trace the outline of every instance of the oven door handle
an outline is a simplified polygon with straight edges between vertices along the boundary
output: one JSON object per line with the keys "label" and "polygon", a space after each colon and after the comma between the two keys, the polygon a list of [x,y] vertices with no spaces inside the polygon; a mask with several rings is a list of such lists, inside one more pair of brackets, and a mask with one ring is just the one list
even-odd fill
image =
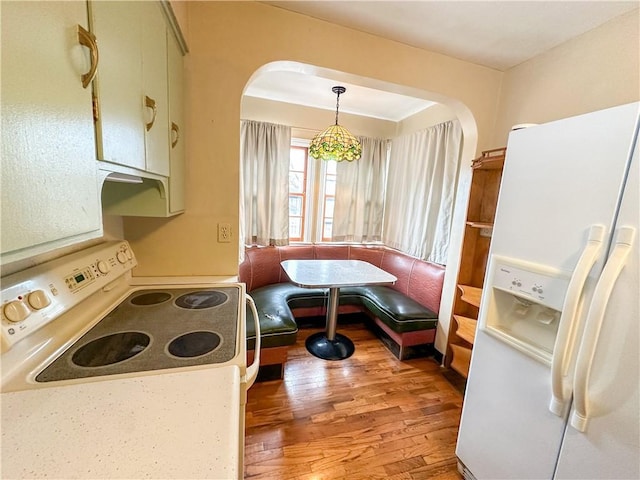
{"label": "oven door handle", "polygon": [[247,294],[246,297],[246,301],[252,310],[255,327],[255,333],[254,356],[252,364],[246,368],[246,388],[249,389],[256,380],[258,373],[260,361],[261,339],[261,333],[258,312],[253,298]]}

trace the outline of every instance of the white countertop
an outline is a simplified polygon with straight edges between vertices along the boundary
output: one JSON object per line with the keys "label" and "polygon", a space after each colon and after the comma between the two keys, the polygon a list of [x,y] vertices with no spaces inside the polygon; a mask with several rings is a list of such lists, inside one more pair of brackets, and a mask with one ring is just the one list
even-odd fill
{"label": "white countertop", "polygon": [[324,288],[369,285],[392,284],[398,279],[385,271],[367,262],[358,260],[287,260],[280,263],[293,284],[307,288]]}
{"label": "white countertop", "polygon": [[240,436],[241,394],[240,373],[237,366],[227,366],[78,384],[5,393],[1,394],[1,478],[87,478],[132,479],[145,478],[182,479],[236,479],[239,475]]}

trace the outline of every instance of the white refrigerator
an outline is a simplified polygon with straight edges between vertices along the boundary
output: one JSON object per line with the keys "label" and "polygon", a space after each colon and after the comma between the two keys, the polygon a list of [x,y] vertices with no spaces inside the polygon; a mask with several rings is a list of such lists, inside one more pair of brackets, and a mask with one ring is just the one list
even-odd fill
{"label": "white refrigerator", "polygon": [[634,103],[515,131],[510,133],[469,375],[467,383],[456,452],[464,478],[493,479],[640,479],[640,300],[638,232],[640,212],[638,140],[639,104]]}

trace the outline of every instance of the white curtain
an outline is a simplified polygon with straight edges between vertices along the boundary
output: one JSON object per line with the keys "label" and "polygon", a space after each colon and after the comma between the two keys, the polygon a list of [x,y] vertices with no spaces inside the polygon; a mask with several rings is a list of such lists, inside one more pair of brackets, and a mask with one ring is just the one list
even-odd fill
{"label": "white curtain", "polygon": [[359,137],[362,147],[362,155],[359,160],[351,162],[342,161],[337,164],[336,175],[336,187],[332,234],[332,241],[359,242],[373,242],[381,240],[384,205],[384,190],[386,175],[388,152],[388,140]]}
{"label": "white curtain", "polygon": [[446,262],[452,219],[453,208],[459,169],[460,154],[462,149],[462,130],[458,121],[449,121],[415,133],[393,139],[391,148],[386,196],[383,235],[384,244],[419,258],[442,264]]}
{"label": "white curtain", "polygon": [[288,245],[289,212],[288,207],[288,186],[291,134],[290,127],[248,120],[242,120],[241,127],[240,165],[241,169],[241,196],[240,219],[241,237],[246,245]]}

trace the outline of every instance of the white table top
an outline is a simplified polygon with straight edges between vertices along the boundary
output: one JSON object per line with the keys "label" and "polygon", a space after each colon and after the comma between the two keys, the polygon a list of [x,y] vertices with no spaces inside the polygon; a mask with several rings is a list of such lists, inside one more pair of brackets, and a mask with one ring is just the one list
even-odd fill
{"label": "white table top", "polygon": [[240,374],[237,366],[200,369],[186,372],[151,375],[5,393],[1,395],[2,423],[2,478],[45,478],[137,479],[146,478],[179,479],[235,479],[239,477],[241,395]]}
{"label": "white table top", "polygon": [[358,260],[287,260],[280,263],[293,283],[304,288],[335,288],[352,286],[391,284],[395,282],[397,278],[385,271],[367,262]]}

